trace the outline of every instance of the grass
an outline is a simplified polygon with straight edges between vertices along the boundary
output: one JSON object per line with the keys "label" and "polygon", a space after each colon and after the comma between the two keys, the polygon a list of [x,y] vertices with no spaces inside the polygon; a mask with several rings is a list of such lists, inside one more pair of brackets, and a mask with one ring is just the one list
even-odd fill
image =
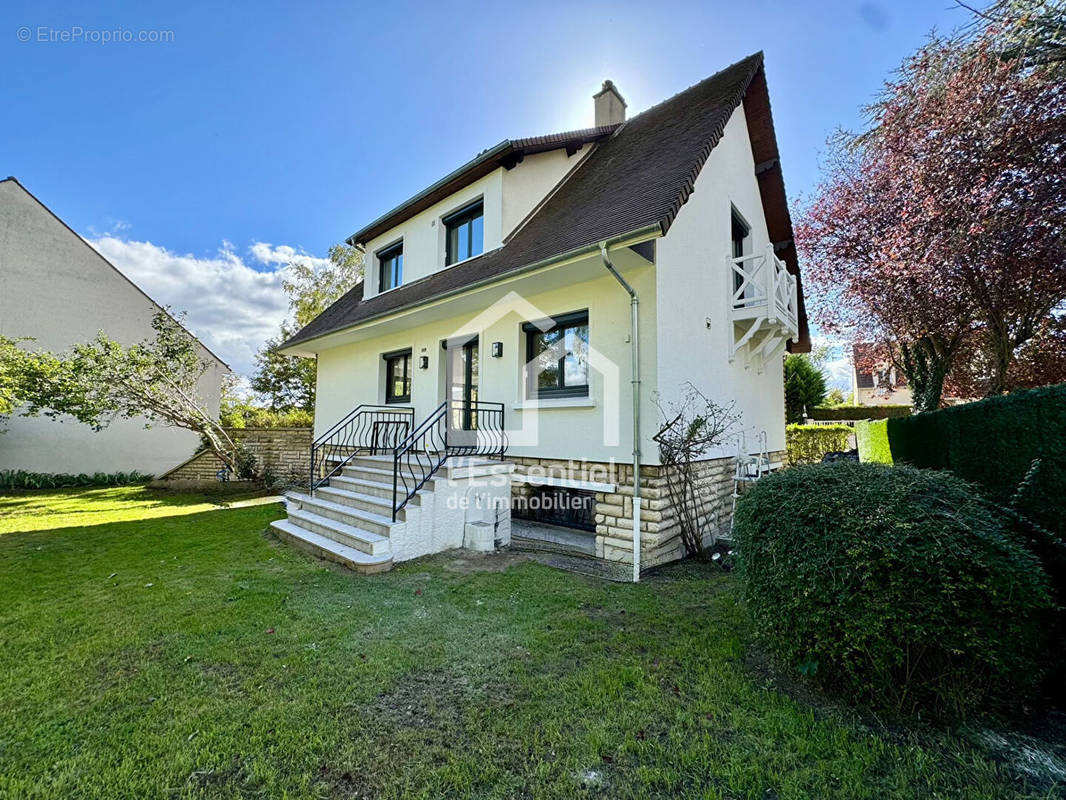
{"label": "grass", "polygon": [[281,511],[274,505],[219,510],[204,498],[172,497],[130,487],[0,497],[0,798],[233,797],[336,798],[536,797],[839,798],[996,798],[1057,796],[1055,787],[1030,785],[964,736],[893,732],[862,725],[843,713],[791,699],[749,666],[747,620],[732,576],[698,565],[678,565],[636,586],[597,582],[507,556],[462,559],[450,554],[406,564],[380,576],[358,577],[324,565],[278,542],[263,530]]}

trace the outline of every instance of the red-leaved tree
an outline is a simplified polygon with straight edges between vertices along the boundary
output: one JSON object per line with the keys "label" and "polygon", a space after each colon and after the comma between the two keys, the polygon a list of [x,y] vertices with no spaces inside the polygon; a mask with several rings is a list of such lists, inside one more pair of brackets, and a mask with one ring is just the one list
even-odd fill
{"label": "red-leaved tree", "polygon": [[[1021,356],[1038,352],[1026,346],[1055,320],[1054,312],[1066,298],[1066,84],[1055,66],[1004,55],[996,46],[1002,39],[998,21],[972,39],[933,39],[907,62],[871,111],[871,128],[863,134],[836,137],[829,172],[797,229],[797,242],[807,262],[810,277],[822,297],[817,319],[829,328],[850,329],[857,338],[889,342],[897,364],[910,382],[918,411],[937,408],[945,384],[966,353],[967,381],[978,394],[995,394],[1011,389],[1021,371],[1015,364]],[[1028,358],[1026,383],[1040,380],[1041,365]]]}

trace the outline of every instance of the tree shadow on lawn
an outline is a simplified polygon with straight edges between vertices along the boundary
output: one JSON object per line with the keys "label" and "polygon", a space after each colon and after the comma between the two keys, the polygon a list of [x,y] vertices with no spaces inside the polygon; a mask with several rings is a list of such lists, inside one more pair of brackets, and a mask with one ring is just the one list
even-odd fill
{"label": "tree shadow on lawn", "polygon": [[140,486],[128,486],[91,489],[31,490],[0,496],[0,536],[23,532],[53,530],[134,521],[144,518],[160,518],[173,515],[186,515],[208,510],[229,508],[234,503],[265,494],[260,492],[236,496],[208,493],[177,493]]}

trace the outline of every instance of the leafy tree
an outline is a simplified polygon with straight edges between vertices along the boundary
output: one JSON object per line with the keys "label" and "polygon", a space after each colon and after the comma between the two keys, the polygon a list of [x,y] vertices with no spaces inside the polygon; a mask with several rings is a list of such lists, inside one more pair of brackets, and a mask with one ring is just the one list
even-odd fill
{"label": "leafy tree", "polygon": [[10,415],[21,405],[27,378],[29,354],[18,346],[18,342],[4,337],[0,337],[0,420]]}
{"label": "leafy tree", "polygon": [[296,409],[313,412],[315,403],[316,363],[314,359],[288,356],[279,352],[280,345],[292,335],[284,324],[279,335],[268,340],[255,356],[256,370],[251,380],[251,388],[265,400],[270,411],[286,411]]}
{"label": "leafy tree", "polygon": [[316,363],[314,359],[288,356],[279,352],[280,346],[297,331],[306,325],[356,284],[363,273],[362,254],[355,248],[345,244],[338,244],[330,248],[328,265],[319,267],[307,262],[294,262],[289,265],[283,286],[289,297],[289,308],[293,320],[282,325],[278,336],[269,339],[256,354],[256,370],[251,380],[252,389],[265,400],[271,411],[287,411],[298,409],[313,412],[315,400]]}
{"label": "leafy tree", "polygon": [[1001,58],[1009,60],[1021,60],[1027,65],[1042,65],[1061,70],[1066,67],[1066,14],[1061,0],[995,0],[983,11],[956,0],[957,4],[970,11],[973,18],[971,24],[964,29],[963,36],[986,32],[992,39],[994,52]]}
{"label": "leafy tree", "polygon": [[[26,348],[25,344],[34,341],[30,338],[12,339],[0,335],[0,425],[19,408],[23,408],[21,416],[34,416],[41,412],[32,403],[41,392],[72,397],[78,396],[79,387],[61,360],[51,353],[33,351]],[[56,416],[59,412],[45,410],[47,416]]]}
{"label": "leafy tree", "polygon": [[825,399],[827,390],[824,372],[816,366],[806,354],[790,354],[785,358],[784,369],[784,377],[786,420],[788,424],[799,424],[803,422],[810,408],[821,405]]}
{"label": "leafy tree", "polygon": [[321,267],[308,262],[292,262],[287,269],[287,276],[282,285],[289,296],[289,306],[297,330],[305,326],[356,284],[363,276],[363,255],[356,247],[342,243],[332,246],[328,252],[329,264]]}
{"label": "leafy tree", "polygon": [[842,390],[837,387],[832,387],[827,393],[824,400],[824,404],[828,406],[837,406],[846,404],[848,402]]}
{"label": "leafy tree", "polygon": [[127,347],[101,333],[91,342],[74,345],[70,351],[60,356],[45,352],[32,353],[30,357],[32,380],[21,383],[22,415],[71,416],[97,430],[105,428],[116,418],[145,418],[149,424],[159,423],[192,431],[199,434],[209,449],[234,471],[238,471],[238,449],[217,420],[212,417],[198,391],[198,382],[210,366],[200,346],[175,318],[165,311],[158,311],[152,321],[154,337]]}
{"label": "leafy tree", "polygon": [[[850,329],[857,338],[892,342],[897,367],[907,376],[918,411],[938,408],[945,383],[960,365],[982,368],[977,383],[982,394],[997,394],[1012,388],[1012,365],[1066,297],[1066,241],[1062,234],[1062,209],[1066,207],[1066,148],[1066,83],[1046,60],[1013,57],[1001,34],[1018,20],[1004,19],[989,23],[973,36],[930,40],[887,85],[882,99],[870,110],[871,126],[865,134],[837,136],[827,177],[797,230],[797,242],[812,267],[810,276],[826,297],[818,318],[830,329]],[[1005,4],[1011,12],[1045,3]]]}

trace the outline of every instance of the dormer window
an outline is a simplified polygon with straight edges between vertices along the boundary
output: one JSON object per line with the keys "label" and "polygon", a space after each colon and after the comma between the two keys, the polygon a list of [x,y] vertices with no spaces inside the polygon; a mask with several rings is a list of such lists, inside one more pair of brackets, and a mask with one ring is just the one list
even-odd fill
{"label": "dormer window", "polygon": [[442,219],[446,227],[446,266],[454,264],[482,253],[484,248],[483,201],[479,200]]}
{"label": "dormer window", "polygon": [[379,265],[379,278],[378,291],[383,292],[401,285],[403,280],[403,243],[400,242],[376,253]]}

